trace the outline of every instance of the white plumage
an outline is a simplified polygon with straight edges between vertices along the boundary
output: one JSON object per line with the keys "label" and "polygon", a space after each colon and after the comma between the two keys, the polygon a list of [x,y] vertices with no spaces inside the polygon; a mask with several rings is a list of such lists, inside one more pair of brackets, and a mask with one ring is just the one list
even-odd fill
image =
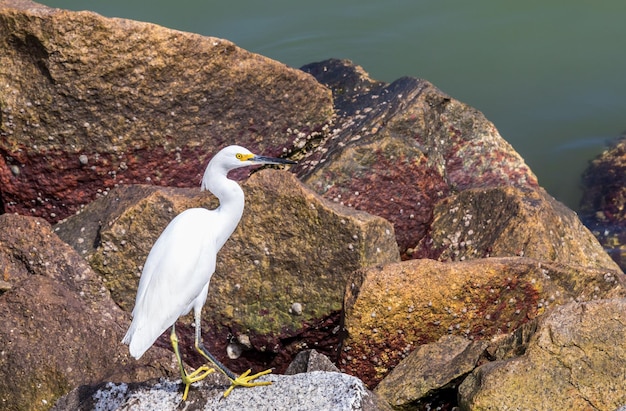
{"label": "white plumage", "polygon": [[265,385],[269,382],[248,382],[269,371],[250,376],[245,373],[238,377],[211,355],[202,344],[200,329],[201,311],[207,297],[211,277],[215,270],[217,253],[236,228],[244,209],[244,194],[239,184],[227,178],[228,172],[233,169],[258,164],[294,164],[289,160],[257,156],[241,146],[229,146],[217,153],[209,163],[203,176],[201,188],[210,190],[219,200],[219,206],[214,210],[199,208],[188,209],[173,219],[158,238],[146,259],[138,287],[132,322],[122,342],[129,345],[130,354],[138,360],[165,330],[172,326],[171,338],[186,388],[182,399],[186,399],[190,384],[203,378],[213,370],[205,366],[190,374],[185,372],[178,350],[178,343],[174,325],[177,319],[193,310],[196,324],[196,349],[216,367],[231,379],[232,384],[225,396],[237,385],[244,386]]}

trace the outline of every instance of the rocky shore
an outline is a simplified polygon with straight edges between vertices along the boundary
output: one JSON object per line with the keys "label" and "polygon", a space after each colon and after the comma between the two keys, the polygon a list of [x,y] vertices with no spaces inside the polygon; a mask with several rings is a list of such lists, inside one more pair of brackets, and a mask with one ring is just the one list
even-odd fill
{"label": "rocky shore", "polygon": [[[540,185],[530,169],[481,112],[445,94],[424,79],[402,78],[390,84],[371,79],[362,68],[346,60],[327,60],[296,69],[239,48],[231,42],[129,20],[105,18],[95,13],[52,9],[27,0],[0,0],[0,319],[0,408],[9,410],[128,409],[472,410],[523,409],[614,410],[626,404],[626,285],[623,272],[624,144],[618,143],[590,166],[581,217],[550,196]],[[165,335],[137,362],[120,341],[127,328],[142,265],[159,233],[176,214],[190,207],[216,207],[216,198],[198,188],[205,165],[218,148],[235,143],[265,155],[289,157],[299,163],[286,170],[267,169],[234,173],[246,193],[246,208],[240,225],[221,251],[203,315],[204,340],[209,350],[235,372],[273,368],[270,386],[235,390],[227,399],[219,399],[228,382],[215,374],[192,387],[188,402],[182,405],[178,371]],[[193,320],[185,317],[177,325],[185,362],[192,368],[203,364],[193,351]]]}

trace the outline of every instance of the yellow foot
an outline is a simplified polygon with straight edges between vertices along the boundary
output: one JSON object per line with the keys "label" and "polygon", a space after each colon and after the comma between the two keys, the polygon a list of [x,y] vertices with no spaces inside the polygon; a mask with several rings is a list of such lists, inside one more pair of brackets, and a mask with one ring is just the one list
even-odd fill
{"label": "yellow foot", "polygon": [[230,394],[235,387],[239,386],[243,387],[247,387],[262,386],[271,385],[271,381],[250,382],[253,380],[261,376],[271,373],[272,369],[269,369],[250,376],[247,375],[250,374],[251,370],[245,372],[239,376],[234,380],[231,379],[231,385],[224,394],[223,396],[226,397]]}
{"label": "yellow foot", "polygon": [[191,373],[182,376],[182,381],[185,386],[184,393],[182,399],[185,402],[187,397],[190,386],[193,383],[202,380],[211,373],[215,371],[214,369],[206,365],[203,365]]}

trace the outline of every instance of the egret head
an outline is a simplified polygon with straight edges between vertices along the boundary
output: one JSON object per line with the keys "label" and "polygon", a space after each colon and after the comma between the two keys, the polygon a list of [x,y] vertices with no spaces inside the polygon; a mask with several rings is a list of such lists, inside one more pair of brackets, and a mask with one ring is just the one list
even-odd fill
{"label": "egret head", "polygon": [[230,170],[248,166],[271,164],[296,164],[295,162],[287,159],[275,158],[256,155],[251,152],[247,149],[243,147],[235,145],[231,145],[220,150],[211,160],[205,171],[202,182],[202,189],[209,189],[209,182],[220,176],[226,176]]}
{"label": "egret head", "polygon": [[233,145],[225,148],[218,152],[213,158],[210,163],[226,170],[227,171],[242,167],[257,165],[272,164],[295,164],[295,162],[287,159],[275,158],[256,155],[245,148],[237,145]]}

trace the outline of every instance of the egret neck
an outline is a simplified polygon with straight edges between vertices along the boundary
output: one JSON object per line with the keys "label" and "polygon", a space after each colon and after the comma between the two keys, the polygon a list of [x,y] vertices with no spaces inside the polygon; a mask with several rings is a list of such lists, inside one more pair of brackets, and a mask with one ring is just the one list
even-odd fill
{"label": "egret neck", "polygon": [[221,225],[220,229],[211,228],[217,235],[216,242],[218,251],[224,245],[227,240],[235,230],[242,216],[245,204],[245,200],[244,193],[239,184],[227,177],[228,169],[210,162],[204,174],[201,189],[209,191],[217,197],[219,205],[214,211],[218,213],[220,217],[218,220]]}

